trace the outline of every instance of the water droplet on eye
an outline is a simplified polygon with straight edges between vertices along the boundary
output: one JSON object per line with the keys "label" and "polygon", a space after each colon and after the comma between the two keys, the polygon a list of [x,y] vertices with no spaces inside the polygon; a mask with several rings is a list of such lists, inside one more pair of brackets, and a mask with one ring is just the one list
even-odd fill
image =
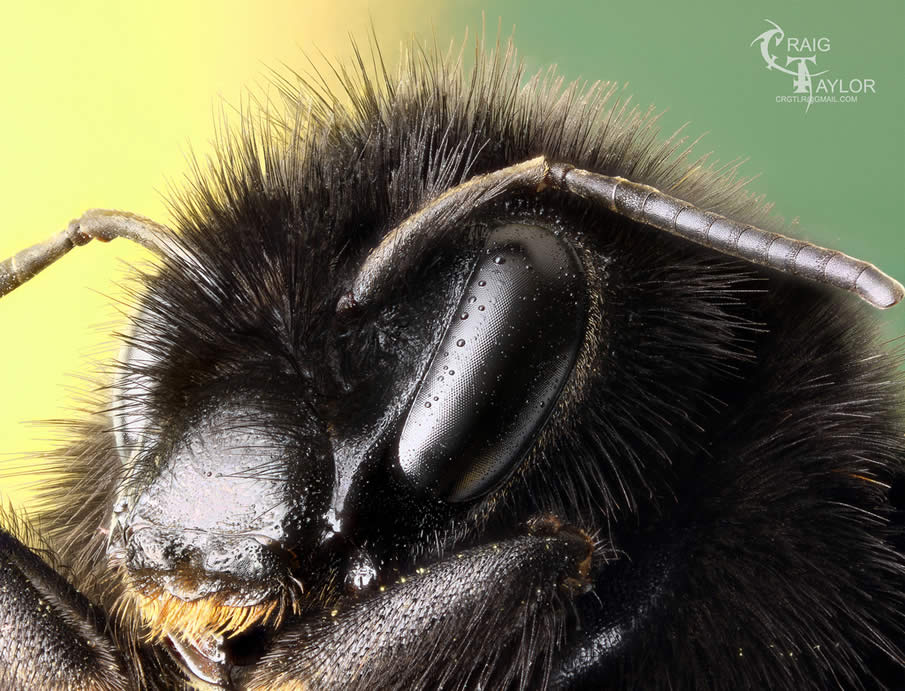
{"label": "water droplet on eye", "polygon": [[425,402],[424,406],[425,408],[429,408],[431,407],[431,403],[429,402]]}
{"label": "water droplet on eye", "polygon": [[455,373],[455,371],[453,370],[449,370],[449,372],[448,372],[450,376],[454,375]]}
{"label": "water droplet on eye", "polygon": [[448,365],[443,365],[443,370],[447,370],[448,369]]}
{"label": "water droplet on eye", "polygon": [[463,339],[459,339],[456,341],[456,345],[459,347],[464,347],[465,343],[465,340]]}
{"label": "water droplet on eye", "polygon": [[461,314],[460,318],[461,320],[465,320],[468,318],[469,314],[466,312],[465,312]]}
{"label": "water droplet on eye", "polygon": [[212,476],[212,472],[211,471],[207,471],[206,474],[207,477],[211,477]]}
{"label": "water droplet on eye", "polygon": [[486,281],[482,280],[478,282],[478,285],[482,287],[486,286]]}
{"label": "water droplet on eye", "polygon": [[438,396],[434,396],[433,395],[432,400],[436,402],[437,401],[439,400]]}
{"label": "water droplet on eye", "polygon": [[437,381],[440,382],[444,381],[444,377],[442,375],[437,377]]}
{"label": "water droplet on eye", "polygon": [[485,310],[485,306],[484,305],[480,305],[478,308],[479,311],[483,311]]}
{"label": "water droplet on eye", "polygon": [[475,303],[477,301],[477,297],[476,296],[472,296],[468,298],[468,303],[471,304]]}
{"label": "water droplet on eye", "polygon": [[500,265],[505,264],[506,260],[505,258],[501,256],[497,256],[493,260],[495,264]]}

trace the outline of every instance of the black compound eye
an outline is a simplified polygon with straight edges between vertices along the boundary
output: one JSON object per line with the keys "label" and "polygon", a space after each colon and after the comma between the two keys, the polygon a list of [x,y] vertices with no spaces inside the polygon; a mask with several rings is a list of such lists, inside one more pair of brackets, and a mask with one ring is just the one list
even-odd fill
{"label": "black compound eye", "polygon": [[439,344],[404,423],[399,442],[398,457],[401,468],[411,483],[452,503],[473,500],[499,486],[518,466],[550,415],[572,371],[584,339],[587,308],[587,288],[581,262],[573,248],[546,228],[514,223],[492,231],[466,285],[458,307]]}

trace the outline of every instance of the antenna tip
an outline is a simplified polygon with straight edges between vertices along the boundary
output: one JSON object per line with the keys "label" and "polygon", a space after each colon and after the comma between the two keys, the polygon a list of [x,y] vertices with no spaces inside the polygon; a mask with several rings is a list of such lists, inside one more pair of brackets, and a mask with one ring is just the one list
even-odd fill
{"label": "antenna tip", "polygon": [[855,290],[861,297],[874,306],[883,309],[892,307],[901,301],[905,295],[905,288],[897,281],[870,264],[859,276],[855,285]]}

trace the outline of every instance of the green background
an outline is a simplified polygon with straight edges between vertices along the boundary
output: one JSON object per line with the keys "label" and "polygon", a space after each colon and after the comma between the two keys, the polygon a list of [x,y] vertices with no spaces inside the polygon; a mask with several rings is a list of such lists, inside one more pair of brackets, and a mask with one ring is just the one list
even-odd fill
{"label": "green background", "polygon": [[[513,34],[528,75],[555,62],[566,79],[626,81],[636,103],[665,110],[660,121],[665,135],[687,122],[689,136],[708,133],[697,150],[723,162],[745,156],[744,175],[759,175],[748,188],[774,202],[777,215],[799,221],[796,234],[870,261],[901,280],[905,279],[905,8],[902,0],[868,3],[786,2],[729,3],[721,2],[468,2],[427,7],[413,0],[314,2],[292,0],[130,3],[96,1],[19,4],[7,6],[0,32],[0,77],[4,86],[4,106],[0,111],[0,195],[5,217],[0,226],[0,257],[44,238],[86,209],[97,206],[121,208],[168,221],[160,190],[181,182],[189,146],[203,156],[210,151],[213,123],[224,103],[239,104],[245,87],[263,83],[269,67],[305,66],[304,52],[349,60],[349,34],[366,43],[371,20],[389,63],[398,55],[398,43],[412,33],[442,45],[484,32],[490,41]],[[95,371],[98,358],[116,354],[108,335],[123,321],[116,309],[123,262],[141,261],[142,251],[120,241],[109,246],[85,247],[0,303],[0,435],[8,463],[0,466],[0,497],[26,503],[25,479],[33,462],[23,456],[53,446],[52,434],[22,421],[69,416],[86,384],[78,377]],[[766,18],[780,24],[790,36],[829,37],[832,50],[817,61],[833,78],[874,78],[878,92],[850,103],[804,105],[776,103],[776,96],[791,93],[790,77],[767,71],[752,40],[767,28]],[[889,339],[905,334],[905,305],[877,315]]]}

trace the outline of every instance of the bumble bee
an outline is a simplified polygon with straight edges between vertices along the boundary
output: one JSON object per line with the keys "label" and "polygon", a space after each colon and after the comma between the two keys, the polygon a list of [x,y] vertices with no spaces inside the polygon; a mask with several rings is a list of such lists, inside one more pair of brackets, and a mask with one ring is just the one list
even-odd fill
{"label": "bumble bee", "polygon": [[124,236],[153,250],[156,268],[135,271],[134,308],[112,379],[98,387],[95,414],[70,424],[72,441],[48,461],[47,510],[34,529],[9,515],[0,538],[0,680],[5,688],[443,689],[628,688],[874,688],[903,682],[905,387],[896,356],[879,345],[870,311],[847,292],[881,308],[902,300],[902,286],[865,261],[783,236],[736,177],[693,161],[680,136],[659,143],[653,117],[615,102],[613,88],[524,84],[511,52],[482,53],[467,75],[459,60],[415,49],[394,75],[382,68],[345,76],[346,99],[301,81],[279,81],[287,106],[281,114],[252,112],[220,143],[219,156],[173,203],[173,228],[129,213],[92,209],[51,239],[0,264],[0,294],[9,292],[77,245]]}

